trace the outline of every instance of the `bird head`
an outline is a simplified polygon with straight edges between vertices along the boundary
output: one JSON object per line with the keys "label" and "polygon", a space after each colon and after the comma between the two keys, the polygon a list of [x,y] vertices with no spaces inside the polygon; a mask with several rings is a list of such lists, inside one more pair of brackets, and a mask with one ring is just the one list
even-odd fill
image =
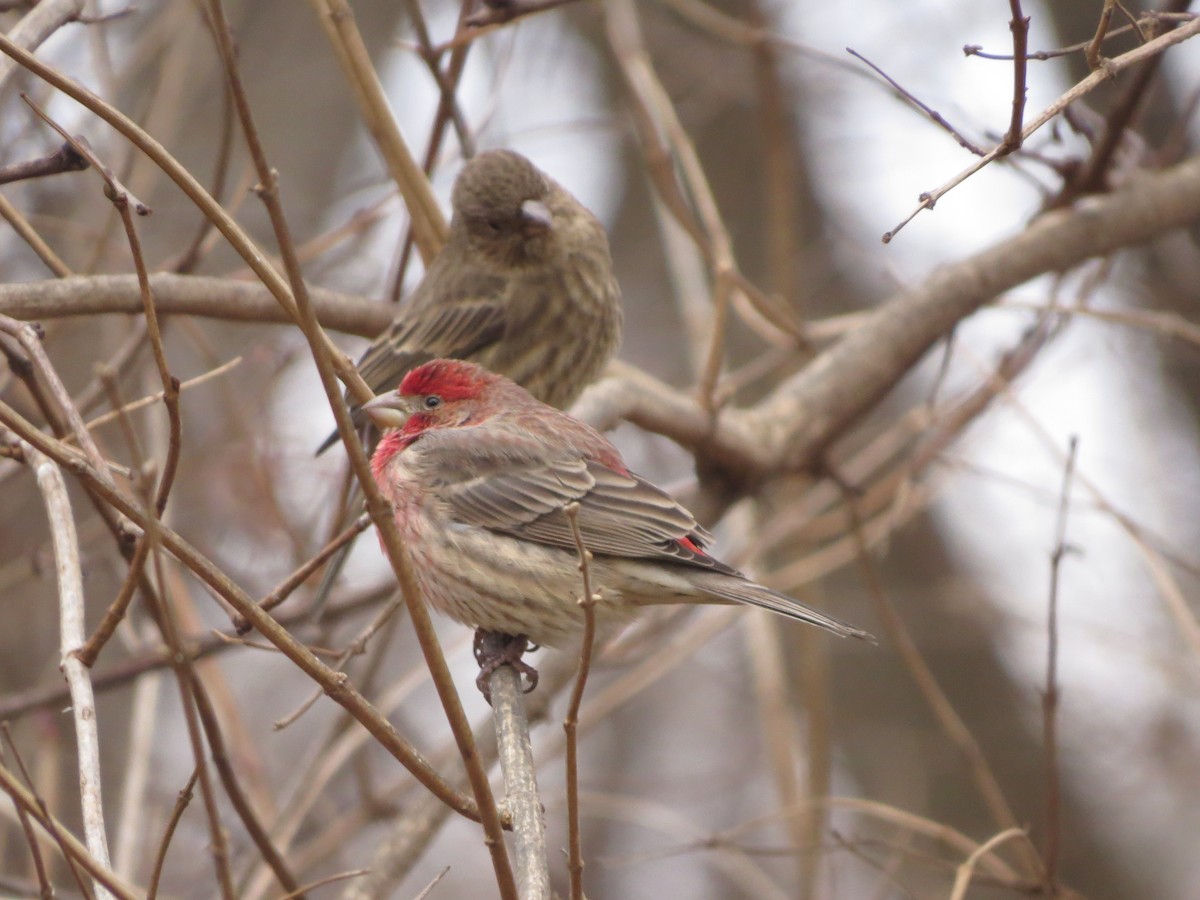
{"label": "bird head", "polygon": [[476,253],[499,267],[512,268],[547,261],[554,253],[555,187],[552,181],[524,157],[512,151],[497,150],[479,154],[465,165],[455,184],[452,199],[453,210],[452,231]]}
{"label": "bird head", "polygon": [[414,436],[432,428],[453,427],[468,424],[486,411],[486,404],[495,388],[505,382],[503,378],[474,363],[458,360],[438,359],[419,365],[406,375],[397,390],[380,395],[361,407],[382,431],[401,429],[402,434]]}

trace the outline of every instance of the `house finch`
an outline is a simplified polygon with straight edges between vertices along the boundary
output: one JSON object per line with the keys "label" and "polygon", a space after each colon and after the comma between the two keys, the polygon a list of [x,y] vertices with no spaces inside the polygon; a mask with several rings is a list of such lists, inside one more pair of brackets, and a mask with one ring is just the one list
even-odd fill
{"label": "house finch", "polygon": [[412,555],[416,578],[427,602],[460,622],[488,631],[524,636],[538,644],[562,646],[580,633],[584,615],[575,599],[581,592],[578,549],[565,506],[578,503],[577,522],[584,546],[591,552],[590,579],[600,599],[594,608],[599,628],[628,621],[643,604],[744,602],[822,627],[842,636],[870,637],[866,633],[752,581],[705,552],[711,538],[690,513],[659,488],[628,470],[612,443],[590,426],[541,402],[511,380],[463,360],[434,360],[409,371],[397,390],[376,398],[363,407],[384,432],[372,459],[373,476],[392,505],[398,527]]}
{"label": "house finch", "polygon": [[[376,394],[396,385],[406,372],[423,362],[439,357],[472,359],[515,380],[542,401],[561,408],[568,406],[603,370],[619,345],[622,321],[619,289],[613,275],[608,241],[601,223],[560,185],[515,151],[497,150],[479,154],[464,166],[454,185],[449,239],[414,291],[401,306],[393,323],[375,339],[357,364],[361,375]],[[366,423],[360,410],[354,410],[357,425]],[[335,433],[318,452],[337,441]]]}

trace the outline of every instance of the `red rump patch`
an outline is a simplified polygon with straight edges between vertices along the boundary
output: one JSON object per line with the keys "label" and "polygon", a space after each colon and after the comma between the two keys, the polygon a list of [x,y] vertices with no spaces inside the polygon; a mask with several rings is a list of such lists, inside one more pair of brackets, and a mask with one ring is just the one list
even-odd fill
{"label": "red rump patch", "polygon": [[448,401],[475,398],[481,393],[482,389],[496,377],[479,365],[459,360],[438,359],[425,363],[410,371],[401,382],[399,393],[405,396],[421,396],[435,394]]}

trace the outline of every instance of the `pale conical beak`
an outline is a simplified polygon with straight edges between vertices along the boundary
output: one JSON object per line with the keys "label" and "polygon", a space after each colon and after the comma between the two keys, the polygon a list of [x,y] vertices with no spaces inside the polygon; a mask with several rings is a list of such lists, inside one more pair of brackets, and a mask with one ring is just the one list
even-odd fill
{"label": "pale conical beak", "polygon": [[521,211],[524,229],[528,233],[539,233],[548,231],[553,223],[553,216],[545,204],[536,200],[525,200],[521,206]]}
{"label": "pale conical beak", "polygon": [[413,398],[401,396],[397,391],[391,391],[380,395],[363,405],[361,409],[381,431],[403,427],[414,411]]}

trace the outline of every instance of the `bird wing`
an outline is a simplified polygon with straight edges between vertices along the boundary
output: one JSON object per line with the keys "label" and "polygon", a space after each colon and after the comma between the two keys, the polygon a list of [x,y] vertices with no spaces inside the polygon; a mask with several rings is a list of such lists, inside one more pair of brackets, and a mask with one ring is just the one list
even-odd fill
{"label": "bird wing", "polygon": [[[443,305],[433,305],[425,302],[410,304],[408,312],[402,313],[373,341],[357,364],[359,374],[377,394],[397,387],[404,375],[416,366],[436,358],[472,358],[503,339],[508,326],[506,305],[498,287],[489,294],[486,289],[477,297],[452,297]],[[365,426],[366,418],[357,405],[351,404],[352,417],[357,427]],[[335,430],[316,450],[318,456],[339,440]]]}
{"label": "bird wing", "polygon": [[537,543],[577,551],[576,541],[564,508],[572,502],[579,503],[578,524],[583,545],[594,555],[656,560],[714,573],[697,577],[697,586],[712,601],[746,603],[822,627],[842,636],[853,636],[874,642],[874,638],[866,632],[748,579],[705,552],[711,536],[698,525],[690,513],[663,491],[641,477],[561,449],[550,452],[532,440],[510,436],[483,444],[470,434],[472,428],[458,428],[435,437],[432,432],[421,437],[406,453],[417,451],[413,460],[417,468],[427,467],[423,479],[444,504],[452,523],[487,529]]}
{"label": "bird wing", "polygon": [[371,345],[357,365],[361,376],[377,392],[395,388],[408,371],[424,362],[437,358],[471,358],[501,339],[506,331],[505,305],[497,293],[477,298],[463,299],[400,316]]}
{"label": "bird wing", "polygon": [[[579,505],[577,524],[585,547],[594,554],[633,558],[668,560],[731,574],[735,571],[704,552],[712,539],[691,514],[665,492],[636,474],[620,471],[572,452],[548,453],[531,442],[516,443],[511,439],[481,448],[473,440],[469,468],[461,465],[462,456],[447,442],[443,446],[415,445],[429,471],[438,473],[435,491],[456,523],[483,528],[542,544],[575,550],[577,545],[565,508],[573,502]],[[429,454],[447,454],[442,463]]]}

